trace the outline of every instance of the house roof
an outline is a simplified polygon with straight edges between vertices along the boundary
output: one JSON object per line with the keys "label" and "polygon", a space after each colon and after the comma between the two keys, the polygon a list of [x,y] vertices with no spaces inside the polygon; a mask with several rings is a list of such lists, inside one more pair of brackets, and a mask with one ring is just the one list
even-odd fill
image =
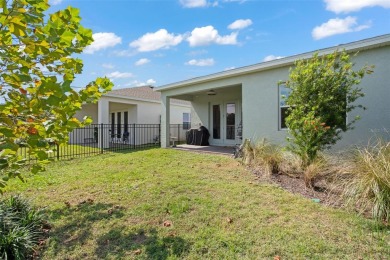
{"label": "house roof", "polygon": [[[140,87],[135,87],[129,88],[115,89],[105,94],[105,96],[112,97],[118,97],[137,100],[148,101],[161,102],[161,93],[159,92],[154,91],[154,87],[152,86],[144,86]],[[171,98],[171,102],[172,104],[183,105],[190,105],[190,102],[182,100],[172,99]]]}
{"label": "house roof", "polygon": [[229,70],[207,75],[190,79],[169,84],[161,86],[155,89],[155,91],[163,91],[171,89],[180,88],[187,86],[203,83],[225,78],[233,77],[256,72],[277,68],[286,66],[293,65],[296,60],[311,58],[313,54],[317,52],[321,55],[331,53],[337,50],[344,50],[348,52],[351,52],[375,48],[390,45],[390,34],[386,34],[379,36],[375,37],[340,45],[318,50],[291,56],[247,66]]}

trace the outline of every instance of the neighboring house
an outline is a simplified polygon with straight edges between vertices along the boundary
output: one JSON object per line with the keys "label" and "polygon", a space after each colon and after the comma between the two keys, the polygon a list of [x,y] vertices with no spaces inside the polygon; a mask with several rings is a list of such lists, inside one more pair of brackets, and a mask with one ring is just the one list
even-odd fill
{"label": "neighboring house", "polygon": [[[172,115],[169,111],[169,100],[172,98],[191,101],[192,105],[192,125],[202,124],[210,131],[210,145],[228,146],[240,143],[246,138],[257,140],[265,138],[274,143],[285,144],[287,134],[284,114],[286,107],[281,96],[287,93],[285,87],[277,85],[279,81],[286,81],[289,77],[289,70],[296,60],[310,58],[315,52],[306,53],[212,74],[162,86],[155,90],[161,92],[163,109],[162,118],[162,147],[169,146],[168,129],[167,123]],[[344,49],[351,54],[360,53],[352,59],[357,69],[365,65],[375,65],[374,73],[365,77],[359,85],[367,95],[358,101],[368,109],[364,111],[357,109],[346,116],[353,119],[357,113],[363,118],[357,122],[355,129],[345,133],[337,145],[337,149],[354,144],[366,144],[375,134],[390,140],[390,49],[390,34],[380,36],[324,49],[318,50],[319,54],[325,54]]]}
{"label": "neighboring house", "polygon": [[[107,133],[104,133],[105,136],[110,136],[112,138],[105,138],[104,148],[109,146],[109,140],[114,141],[120,141],[123,137],[123,133],[131,131],[131,126],[137,123],[137,130],[146,127],[150,124],[160,124],[161,116],[161,93],[155,92],[153,86],[144,86],[142,87],[136,87],[113,90],[103,95],[99,100],[97,104],[87,104],[83,105],[81,110],[76,113],[76,118],[81,119],[86,116],[92,117],[93,124],[105,124]],[[170,124],[182,124],[181,128],[187,129],[190,121],[191,103],[187,101],[172,99],[170,112],[171,116]],[[94,137],[94,129],[90,128],[90,133],[86,133],[81,134],[77,132],[73,132],[70,139],[74,143],[83,143],[87,140],[97,140]],[[153,127],[153,138],[157,138],[159,134],[159,127]],[[150,143],[153,140],[145,140]],[[177,134],[173,133],[171,134],[177,136]]]}

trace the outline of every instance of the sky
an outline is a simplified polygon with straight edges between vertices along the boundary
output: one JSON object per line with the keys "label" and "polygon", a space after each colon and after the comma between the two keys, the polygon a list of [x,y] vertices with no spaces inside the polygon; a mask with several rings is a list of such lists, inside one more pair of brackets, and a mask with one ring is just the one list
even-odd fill
{"label": "sky", "polygon": [[113,80],[115,89],[148,85],[159,86],[196,77],[293,55],[390,33],[390,0],[49,0],[51,7],[48,13],[71,6],[79,8],[83,26],[92,29],[94,41],[79,57],[84,61],[83,73],[76,78],[73,85],[81,88],[97,77],[106,76]]}

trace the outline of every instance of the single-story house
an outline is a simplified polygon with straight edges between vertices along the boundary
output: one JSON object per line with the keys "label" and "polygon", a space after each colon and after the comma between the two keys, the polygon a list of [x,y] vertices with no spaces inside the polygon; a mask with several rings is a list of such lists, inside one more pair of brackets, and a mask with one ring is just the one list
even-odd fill
{"label": "single-story house", "polygon": [[[161,93],[154,91],[152,86],[137,87],[118,89],[113,90],[103,95],[96,104],[84,104],[81,110],[76,113],[76,118],[81,119],[87,116],[91,117],[94,124],[104,124],[104,135],[110,138],[104,138],[104,147],[108,147],[110,142],[119,142],[123,141],[123,134],[133,136],[132,129],[132,125],[136,125],[140,136],[143,128],[147,128],[155,133],[147,135],[157,140],[159,133],[159,126],[153,127],[149,125],[159,125],[161,120]],[[179,136],[175,131],[180,131],[184,132],[189,126],[191,115],[191,103],[183,100],[170,99],[170,111],[171,117],[169,123],[181,125],[179,130],[176,126],[171,131],[171,136]],[[85,129],[76,130],[71,133],[70,138],[72,143],[85,143],[85,140],[97,141],[96,133],[98,129],[89,127],[89,133],[85,133]],[[135,142],[140,145],[140,139],[136,140],[129,140],[129,143]],[[142,142],[151,142],[154,140],[145,140]],[[186,135],[182,133],[183,141]]]}
{"label": "single-story house", "polygon": [[316,51],[321,55],[343,49],[352,54],[359,52],[357,56],[353,57],[356,68],[360,68],[365,65],[375,65],[374,73],[365,77],[359,85],[367,95],[358,101],[368,109],[364,111],[357,109],[346,116],[353,119],[358,112],[362,119],[357,122],[354,129],[345,133],[335,148],[340,149],[355,144],[366,144],[375,134],[390,140],[390,109],[389,105],[390,95],[390,34],[380,36],[340,45],[328,48],[238,68],[182,81],[162,86],[155,90],[161,92],[162,104],[162,130],[161,135],[162,147],[169,147],[169,123],[173,115],[170,111],[170,99],[186,100],[192,102],[191,121],[192,126],[202,125],[209,129],[210,135],[210,145],[223,146],[229,146],[241,143],[243,139],[258,140],[264,138],[274,143],[285,144],[288,132],[284,123],[286,107],[281,96],[287,93],[284,86],[277,83],[281,81],[286,81],[289,77],[289,70],[296,60],[311,58]]}

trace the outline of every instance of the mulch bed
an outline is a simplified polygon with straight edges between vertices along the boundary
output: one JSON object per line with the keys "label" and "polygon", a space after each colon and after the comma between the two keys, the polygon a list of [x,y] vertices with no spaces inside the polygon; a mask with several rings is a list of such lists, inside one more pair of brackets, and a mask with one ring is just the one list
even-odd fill
{"label": "mulch bed", "polygon": [[263,173],[260,169],[256,169],[250,168],[249,170],[253,172],[257,177],[258,180],[274,184],[294,194],[298,194],[304,197],[325,205],[338,208],[343,205],[339,194],[331,191],[326,187],[326,182],[320,181],[316,184],[314,188],[310,188],[306,187],[303,179],[297,176],[290,176],[282,174],[273,174],[270,176]]}

